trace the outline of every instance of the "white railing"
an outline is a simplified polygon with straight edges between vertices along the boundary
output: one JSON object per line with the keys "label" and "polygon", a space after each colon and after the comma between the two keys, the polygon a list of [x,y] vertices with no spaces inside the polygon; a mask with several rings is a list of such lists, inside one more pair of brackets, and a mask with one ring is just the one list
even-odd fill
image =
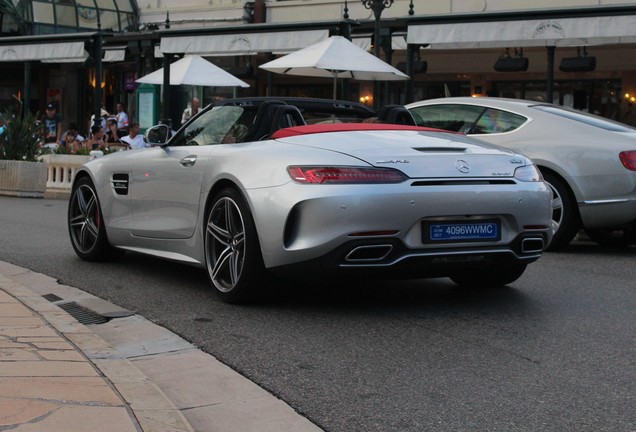
{"label": "white railing", "polygon": [[79,167],[91,159],[91,156],[65,155],[55,154],[48,154],[40,157],[41,160],[48,165],[48,173],[46,187],[47,194],[63,192],[70,193],[73,180]]}

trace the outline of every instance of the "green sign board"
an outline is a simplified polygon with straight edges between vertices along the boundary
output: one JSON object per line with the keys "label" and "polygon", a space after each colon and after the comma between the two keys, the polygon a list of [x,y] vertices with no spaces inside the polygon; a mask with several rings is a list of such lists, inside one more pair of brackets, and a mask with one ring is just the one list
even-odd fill
{"label": "green sign board", "polygon": [[148,84],[140,84],[136,90],[136,97],[137,117],[140,124],[140,132],[144,133],[146,129],[158,124],[159,118],[159,107],[160,103],[159,92],[159,86]]}

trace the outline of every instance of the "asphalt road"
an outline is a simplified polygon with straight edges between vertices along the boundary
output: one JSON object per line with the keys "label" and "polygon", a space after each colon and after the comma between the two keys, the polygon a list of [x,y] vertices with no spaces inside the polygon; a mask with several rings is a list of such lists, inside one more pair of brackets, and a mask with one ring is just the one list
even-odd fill
{"label": "asphalt road", "polygon": [[636,247],[611,251],[586,242],[574,242],[566,252],[548,254],[530,266],[522,278],[507,288],[476,291],[459,289],[447,279],[408,282],[338,283],[318,281],[285,284],[271,289],[261,303],[249,306],[230,306],[217,300],[201,269],[127,253],[120,262],[104,264],[84,263],[74,255],[66,231],[66,201],[0,198],[0,259],[50,276],[132,310],[177,333],[278,396],[322,428],[330,432],[371,431],[636,431]]}

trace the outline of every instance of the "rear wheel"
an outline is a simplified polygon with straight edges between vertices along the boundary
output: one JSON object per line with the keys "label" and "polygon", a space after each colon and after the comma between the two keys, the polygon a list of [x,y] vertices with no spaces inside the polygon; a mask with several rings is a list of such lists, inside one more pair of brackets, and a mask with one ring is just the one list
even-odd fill
{"label": "rear wheel", "polygon": [[628,228],[612,230],[610,229],[586,229],[585,232],[591,239],[600,245],[608,247],[626,247],[636,243],[636,227],[628,227]]}
{"label": "rear wheel", "polygon": [[461,286],[468,286],[482,288],[497,287],[509,284],[517,280],[525,271],[527,264],[519,263],[515,263],[504,266],[498,266],[492,265],[476,270],[472,270],[451,276],[450,279],[457,284]]}
{"label": "rear wheel", "polygon": [[209,278],[217,293],[223,301],[230,303],[244,303],[254,298],[256,284],[264,273],[264,269],[255,225],[249,208],[241,194],[236,189],[228,188],[218,193],[213,199],[207,214],[205,240],[205,258]]}
{"label": "rear wheel", "polygon": [[92,182],[87,176],[76,182],[72,191],[68,209],[68,228],[72,245],[77,255],[85,261],[107,261],[120,257],[125,251],[112,247],[109,243],[103,221],[103,217],[96,191]]}
{"label": "rear wheel", "polygon": [[579,229],[581,224],[575,197],[567,184],[559,177],[551,172],[547,171],[542,173],[545,181],[551,189],[553,194],[552,205],[552,220],[553,238],[547,249],[553,251],[561,249],[567,246],[572,240]]}

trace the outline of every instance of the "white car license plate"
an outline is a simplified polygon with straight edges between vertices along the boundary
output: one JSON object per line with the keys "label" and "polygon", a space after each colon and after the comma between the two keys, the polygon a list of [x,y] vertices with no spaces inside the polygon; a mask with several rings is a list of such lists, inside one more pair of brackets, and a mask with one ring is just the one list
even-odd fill
{"label": "white car license plate", "polygon": [[423,231],[424,237],[423,241],[429,243],[434,242],[451,242],[474,241],[488,241],[500,239],[500,227],[498,221],[490,220],[488,221],[466,222],[433,223],[425,222]]}

